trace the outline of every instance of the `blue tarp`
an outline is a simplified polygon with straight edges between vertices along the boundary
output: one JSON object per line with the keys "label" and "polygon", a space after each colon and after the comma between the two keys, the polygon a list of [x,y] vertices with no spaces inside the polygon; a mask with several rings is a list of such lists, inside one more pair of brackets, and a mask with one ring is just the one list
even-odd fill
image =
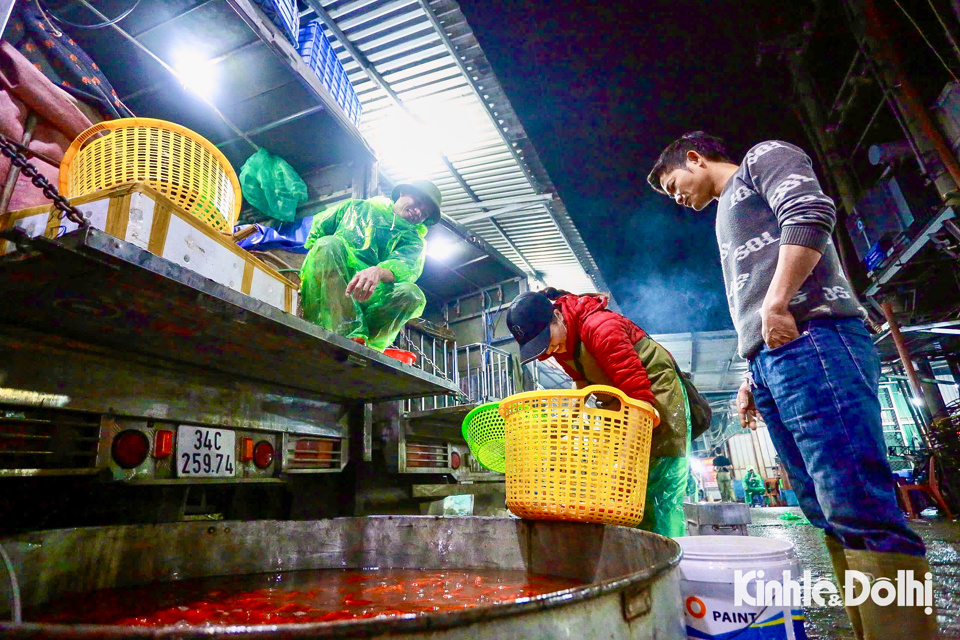
{"label": "blue tarp", "polygon": [[[312,224],[313,216],[309,216],[289,223],[284,223],[274,227],[259,224],[253,225],[258,229],[238,244],[240,248],[250,251],[264,251],[272,249],[280,249],[291,252],[304,254],[308,252],[304,245]],[[234,231],[236,233],[241,227],[236,227]]]}

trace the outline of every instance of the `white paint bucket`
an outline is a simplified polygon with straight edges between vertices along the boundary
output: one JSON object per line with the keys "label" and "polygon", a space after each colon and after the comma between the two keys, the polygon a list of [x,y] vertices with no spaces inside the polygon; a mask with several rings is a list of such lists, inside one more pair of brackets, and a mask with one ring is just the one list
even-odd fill
{"label": "white paint bucket", "polygon": [[803,611],[798,602],[793,606],[753,606],[747,603],[736,606],[735,579],[738,571],[744,576],[757,571],[756,577],[746,583],[745,590],[751,600],[757,598],[757,588],[772,583],[783,583],[785,570],[792,581],[801,582],[800,565],[792,544],[781,540],[743,536],[689,536],[676,539],[684,551],[680,565],[682,594],[684,599],[688,637],[692,639],[739,640],[806,640],[803,624]]}

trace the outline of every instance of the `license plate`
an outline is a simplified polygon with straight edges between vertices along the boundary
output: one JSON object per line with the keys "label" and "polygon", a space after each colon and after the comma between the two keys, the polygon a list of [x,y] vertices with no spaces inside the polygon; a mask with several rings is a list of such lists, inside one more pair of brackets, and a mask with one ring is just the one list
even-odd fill
{"label": "license plate", "polygon": [[232,431],[180,425],[177,436],[177,468],[179,477],[232,477],[236,475],[235,461],[236,449],[236,434]]}

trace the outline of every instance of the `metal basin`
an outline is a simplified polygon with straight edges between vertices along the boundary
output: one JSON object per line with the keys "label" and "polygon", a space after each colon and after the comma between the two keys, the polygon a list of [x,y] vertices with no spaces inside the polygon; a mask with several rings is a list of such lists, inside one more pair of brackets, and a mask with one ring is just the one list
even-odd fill
{"label": "metal basin", "polygon": [[[205,577],[326,568],[513,569],[580,580],[586,585],[524,601],[416,616],[321,623],[245,626],[144,628],[138,627],[0,623],[0,634],[7,637],[100,638],[296,638],[343,637],[462,638],[465,632],[472,638],[582,638],[686,639],[679,585],[680,547],[672,540],[635,529],[600,525],[472,517],[452,518],[383,516],[312,521],[198,522],[158,525],[67,529],[36,532],[0,541],[11,557],[19,582],[24,608],[45,603],[69,593]],[[0,589],[6,594],[10,588],[0,571]],[[9,598],[0,605],[9,621]]]}

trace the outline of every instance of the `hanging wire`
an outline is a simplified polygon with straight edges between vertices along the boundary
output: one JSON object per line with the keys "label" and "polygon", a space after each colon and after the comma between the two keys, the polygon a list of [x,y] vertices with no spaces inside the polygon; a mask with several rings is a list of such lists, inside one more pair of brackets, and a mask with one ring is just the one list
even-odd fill
{"label": "hanging wire", "polygon": [[960,83],[960,80],[930,41],[926,35],[918,24],[900,3],[899,0],[892,0],[903,13],[910,22],[927,45],[938,59],[955,82]]}
{"label": "hanging wire", "polygon": [[928,0],[928,3],[931,9],[944,31],[945,36],[953,49],[955,54],[960,60],[960,47],[957,42],[957,41],[947,24],[944,20],[936,6],[934,5],[933,0]]}
{"label": "hanging wire", "polygon": [[37,9],[50,29],[50,32],[53,37],[60,38],[63,34],[56,26],[51,18],[44,10],[39,0],[34,0],[34,4],[36,5]]}
{"label": "hanging wire", "polygon": [[[41,13],[62,24],[79,29],[88,30],[96,30],[113,26],[117,24],[132,13],[143,0],[136,0],[132,6],[115,18],[106,20],[102,22],[94,24],[87,24],[75,23],[64,19],[57,15],[48,7],[45,10],[41,8]],[[37,0],[38,8],[40,5],[39,0]]]}

